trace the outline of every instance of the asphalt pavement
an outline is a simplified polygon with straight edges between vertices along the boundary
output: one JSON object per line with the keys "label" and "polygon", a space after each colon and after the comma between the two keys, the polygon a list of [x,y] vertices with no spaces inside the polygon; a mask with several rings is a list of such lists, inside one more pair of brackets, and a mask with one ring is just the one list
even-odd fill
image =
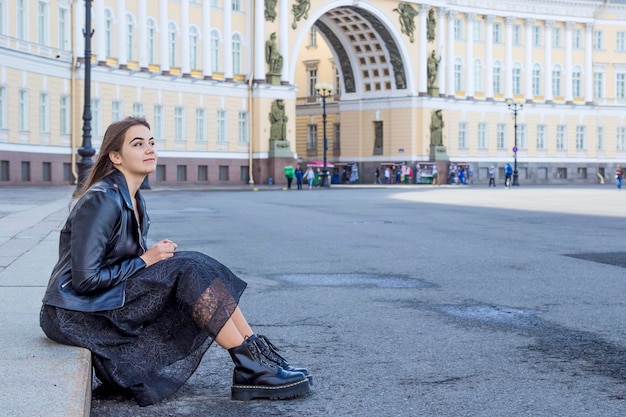
{"label": "asphalt pavement", "polygon": [[227,352],[216,346],[210,349],[196,373],[178,393],[153,407],[141,408],[122,398],[92,394],[89,352],[48,342],[37,324],[40,301],[56,256],[58,232],[67,214],[72,187],[0,187],[0,293],[3,301],[0,311],[4,330],[0,339],[0,408],[6,416],[191,416],[271,415],[282,416],[620,416],[626,413],[626,347],[624,217],[626,194],[610,186],[490,188],[477,186],[336,186],[325,190],[284,191],[277,187],[238,187],[239,193],[204,187],[156,188],[145,193],[152,222],[150,239],[170,238],[179,244],[179,250],[200,250],[223,262],[250,284],[240,305],[256,332],[267,335],[294,365],[308,367],[316,376],[311,395],[291,401],[232,402],[229,396],[232,368]]}

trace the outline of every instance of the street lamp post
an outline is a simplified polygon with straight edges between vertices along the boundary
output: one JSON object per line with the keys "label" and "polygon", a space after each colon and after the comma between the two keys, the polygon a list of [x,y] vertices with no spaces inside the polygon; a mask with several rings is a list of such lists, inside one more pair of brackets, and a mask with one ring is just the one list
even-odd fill
{"label": "street lamp post", "polygon": [[514,120],[514,146],[513,150],[514,154],[514,160],[513,181],[512,186],[519,186],[519,175],[517,161],[518,144],[517,141],[517,116],[519,112],[523,109],[523,101],[519,100],[514,100],[510,98],[506,100],[507,107],[513,112]]}
{"label": "street lamp post", "polygon": [[317,83],[315,86],[316,92],[320,95],[322,99],[323,133],[323,170],[322,181],[321,186],[330,186],[330,180],[328,179],[327,156],[328,145],[327,130],[327,125],[326,102],[327,98],[332,95],[333,87],[331,84],[323,83]]}
{"label": "street lamp post", "polygon": [[77,164],[78,175],[77,190],[79,190],[85,183],[92,167],[93,163],[92,157],[95,155],[95,150],[92,146],[91,139],[91,124],[92,116],[90,102],[91,55],[91,39],[93,32],[91,25],[91,8],[92,0],[85,0],[85,26],[83,33],[85,40],[84,71],[85,75],[84,84],[84,93],[83,126],[82,145],[77,151],[82,158]]}

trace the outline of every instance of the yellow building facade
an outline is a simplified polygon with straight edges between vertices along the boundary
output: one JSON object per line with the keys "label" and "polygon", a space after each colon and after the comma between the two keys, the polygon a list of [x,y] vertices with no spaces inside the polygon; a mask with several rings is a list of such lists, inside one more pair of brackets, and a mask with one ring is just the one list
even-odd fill
{"label": "yellow building facade", "polygon": [[[326,102],[327,159],[339,174],[345,165],[360,172],[359,182],[373,182],[375,168],[388,163],[415,168],[419,163],[433,161],[472,164],[477,181],[485,180],[488,167],[513,163],[515,144],[520,183],[597,183],[600,177],[610,182],[614,168],[626,155],[626,1],[426,1],[422,2],[322,0],[92,0],[91,75],[90,101],[92,147],[97,151],[107,124],[133,114],[148,119],[159,148],[159,167],[149,180],[154,183],[203,183],[216,184],[281,182],[284,165],[322,160],[324,156],[323,111],[314,85],[322,81],[336,87]],[[65,0],[0,0],[0,184],[72,183],[76,177],[77,149],[84,145],[83,133],[86,1]],[[523,104],[515,120],[506,99]],[[435,112],[441,115],[442,127],[433,130]]]}

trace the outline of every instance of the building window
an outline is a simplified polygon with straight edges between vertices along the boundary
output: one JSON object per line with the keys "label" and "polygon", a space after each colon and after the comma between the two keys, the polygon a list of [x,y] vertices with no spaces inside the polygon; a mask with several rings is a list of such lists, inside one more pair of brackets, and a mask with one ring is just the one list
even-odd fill
{"label": "building window", "polygon": [[587,168],[585,167],[579,167],[577,171],[578,171],[578,179],[586,179],[587,177]]}
{"label": "building window", "polygon": [[144,107],[143,103],[133,103],[133,107],[132,112],[133,112],[133,116],[139,118],[145,118],[145,114]]}
{"label": "building window", "polygon": [[16,9],[16,37],[20,40],[27,40],[27,32],[28,34],[27,25],[27,0],[17,0]]}
{"label": "building window", "polygon": [[499,123],[497,126],[497,148],[500,150],[506,149],[506,124]]}
{"label": "building window", "polygon": [[483,92],[483,68],[482,63],[480,59],[475,59],[474,64],[474,91],[477,92]]}
{"label": "building window", "polygon": [[91,101],[92,128],[92,132],[94,136],[100,137],[103,133],[102,125],[101,101],[97,98],[92,98]]}
{"label": "building window", "polygon": [[156,24],[153,18],[149,18],[147,22],[147,55],[148,63],[152,64],[156,63],[156,36],[157,38],[156,29]]}
{"label": "building window", "polygon": [[157,181],[165,181],[167,180],[166,171],[166,166],[164,165],[157,165],[156,173],[156,177]]}
{"label": "building window", "polygon": [[467,149],[467,124],[463,122],[461,122],[460,124],[459,122],[458,139],[458,145],[459,149]]}
{"label": "building window", "polygon": [[216,125],[217,130],[216,134],[217,138],[217,143],[228,143],[227,128],[226,122],[227,116],[226,110],[217,110],[217,121]]}
{"label": "building window", "polygon": [[572,75],[572,89],[573,97],[581,97],[582,95],[582,72],[580,66],[575,66]]}
{"label": "building window", "polygon": [[616,76],[616,97],[619,99],[625,99],[626,97],[626,73],[617,73]]}
{"label": "building window", "polygon": [[63,163],[62,167],[63,173],[63,181],[66,182],[74,182],[74,177],[72,173],[72,164],[70,163]]}
{"label": "building window", "polygon": [[206,165],[199,165],[198,168],[198,181],[204,181],[202,182],[208,181],[208,166]]}
{"label": "building window", "polygon": [[232,0],[232,10],[235,11],[241,11],[242,9],[241,0]]}
{"label": "building window", "polygon": [[207,142],[206,131],[206,112],[204,108],[196,108],[196,142]]}
{"label": "building window", "polygon": [[595,72],[594,71],[593,76],[594,97],[598,99],[604,98],[604,73],[600,72]]}
{"label": "building window", "polygon": [[234,34],[232,38],[232,58],[233,70],[234,74],[242,74],[242,63],[241,42],[241,38],[239,34]]}
{"label": "building window", "polygon": [[[67,51],[71,49],[70,40],[70,14],[68,9],[64,7],[59,7],[58,12],[58,48]],[[1,21],[3,16],[2,11],[2,7],[0,4],[0,25],[2,25]],[[0,33],[2,33],[1,29]]]}
{"label": "building window", "polygon": [[341,127],[339,123],[336,123],[332,126],[334,127],[333,134],[333,150],[340,150],[341,148]]}
{"label": "building window", "polygon": [[118,121],[122,119],[122,103],[118,100],[116,100],[112,102],[112,112],[111,117],[113,122]]}
{"label": "building window", "polygon": [[582,47],[582,30],[580,29],[575,29],[572,31],[573,41],[573,48],[576,49],[581,49]]}
{"label": "building window", "polygon": [[577,126],[576,131],[576,149],[579,150],[585,150],[586,148],[586,141],[585,126]]}
{"label": "building window", "polygon": [[169,63],[170,67],[176,67],[177,59],[177,32],[178,32],[176,24],[173,22],[168,23],[168,30],[169,52]]}
{"label": "building window", "polygon": [[133,16],[129,13],[130,14],[126,14],[126,52],[128,61],[134,61],[134,31],[135,25]]}
{"label": "building window", "polygon": [[455,19],[454,22],[454,39],[457,40],[462,40],[462,20],[460,19]]}
{"label": "building window", "polygon": [[4,0],[0,0],[0,35],[1,35],[5,34],[6,26],[5,20],[6,14],[6,8],[5,10],[6,5]]}
{"label": "building window", "polygon": [[192,69],[196,69],[200,67],[198,58],[199,54],[198,38],[199,38],[198,34],[198,30],[196,26],[191,26],[189,30],[189,37],[190,59],[190,65]]}
{"label": "building window", "polygon": [[598,50],[602,50],[603,48],[603,33],[601,30],[597,30],[593,32],[593,49]]}
{"label": "building window", "polygon": [[538,125],[537,128],[536,141],[536,146],[538,150],[545,150],[546,148],[545,135],[546,129],[545,125]]}
{"label": "building window", "polygon": [[341,87],[341,80],[339,72],[339,70],[335,67],[334,72],[335,70],[335,89],[334,94],[337,95],[341,95],[342,88]]}
{"label": "building window", "polygon": [[616,37],[616,51],[621,52],[625,52],[626,50],[626,32],[624,31],[618,31]]}
{"label": "building window", "polygon": [[184,132],[184,107],[180,106],[176,106],[174,110],[174,141],[185,141]]}
{"label": "building window", "polygon": [[496,44],[502,43],[502,27],[501,23],[494,23],[493,26],[493,42]]}
{"label": "building window", "polygon": [[487,127],[486,123],[479,123],[478,126],[478,148],[481,149],[487,149],[488,147],[487,134]]}
{"label": "building window", "polygon": [[567,179],[567,168],[562,167],[558,167],[560,168],[557,168],[557,179]]}
{"label": "building window", "polygon": [[248,114],[248,112],[244,111],[240,111],[238,115],[238,142],[241,144],[248,144],[249,142]]}
{"label": "building window", "polygon": [[522,29],[521,25],[514,25],[513,28],[513,45],[518,46],[522,45]]}
{"label": "building window", "polygon": [[10,168],[9,161],[5,160],[1,160],[3,161],[0,161],[0,181],[5,182],[11,181],[10,180]]}
{"label": "building window", "polygon": [[565,150],[566,148],[566,126],[564,125],[558,125],[557,127],[556,140],[556,146],[557,150]]}
{"label": "building window", "polygon": [[462,75],[463,67],[462,62],[460,58],[456,58],[454,64],[454,81],[455,91],[462,91]]}
{"label": "building window", "polygon": [[229,166],[221,165],[219,167],[219,180],[222,181],[229,181]]}
{"label": "building window", "polygon": [[165,140],[163,132],[164,132],[163,125],[163,106],[159,104],[153,106],[153,122],[152,126],[153,136],[156,140],[161,141]]}
{"label": "building window", "polygon": [[307,151],[316,151],[317,149],[317,142],[318,144],[317,136],[318,138],[317,129],[317,125],[315,124],[309,124],[307,127]]}
{"label": "building window", "polygon": [[70,100],[69,96],[61,96],[60,99],[59,111],[60,119],[60,135],[71,135],[70,124]]}
{"label": "building window", "polygon": [[6,87],[2,86],[0,86],[0,129],[6,129],[7,127],[7,96]]}
{"label": "building window", "polygon": [[541,79],[542,73],[540,65],[536,63],[536,64],[533,65],[532,74],[532,95],[537,96],[541,95]]}
{"label": "building window", "polygon": [[622,151],[626,150],[626,127],[622,126],[621,126],[617,128],[616,133],[616,146],[618,151]]}
{"label": "building window", "polygon": [[312,26],[309,33],[309,47],[313,47],[317,46],[317,28],[314,26]]}
{"label": "building window", "polygon": [[185,165],[177,165],[177,181],[179,182],[183,182],[187,181],[187,166]]}
{"label": "building window", "polygon": [[562,87],[561,89],[562,81],[562,74],[561,67],[558,65],[553,68],[552,73],[552,92],[553,96],[557,97],[561,97],[562,95]]}
{"label": "building window", "polygon": [[560,27],[554,27],[552,35],[553,39],[553,44],[552,46],[556,48],[560,48],[561,47],[562,39],[562,31]]}
{"label": "building window", "polygon": [[250,178],[249,177],[249,167],[247,166],[240,166],[240,180],[244,181],[244,182],[248,183]]}
{"label": "building window", "polygon": [[501,94],[502,92],[502,72],[501,65],[500,61],[496,61],[493,65],[493,92],[496,94]]}
{"label": "building window", "polygon": [[541,45],[542,28],[539,26],[533,26],[532,31],[532,43],[534,47],[540,47]]}
{"label": "building window", "polygon": [[49,111],[48,94],[44,92],[40,93],[39,108],[39,129],[40,133],[49,133]]}
{"label": "building window", "polygon": [[517,95],[521,94],[522,78],[521,80],[522,74],[522,70],[521,66],[517,61],[513,66],[512,73],[513,81],[512,79],[513,94]]}
{"label": "building window", "polygon": [[471,23],[473,23],[473,37],[475,42],[481,42],[482,40],[482,21],[478,20],[475,20]]}
{"label": "building window", "polygon": [[219,34],[217,30],[212,30],[211,33],[211,71],[214,73],[218,72],[220,67],[219,55],[220,51],[220,41]]}
{"label": "building window", "polygon": [[28,131],[28,91],[20,88],[18,98],[18,127],[19,131],[24,132]]}
{"label": "building window", "polygon": [[308,71],[308,85],[309,97],[315,97],[317,94],[317,90],[316,92],[315,86],[317,83],[317,68],[309,68]]}
{"label": "building window", "polygon": [[597,149],[599,150],[603,150],[604,148],[604,130],[603,126],[598,126],[596,131],[597,145]]}
{"label": "building window", "polygon": [[52,174],[51,163],[49,162],[43,162],[42,165],[42,180],[45,182],[51,182],[52,180]]}
{"label": "building window", "polygon": [[26,182],[30,182],[31,180],[31,175],[30,162],[28,161],[22,161],[21,164],[21,181]]}
{"label": "building window", "polygon": [[517,137],[518,139],[517,144],[520,149],[526,149],[528,148],[527,143],[527,134],[526,125],[524,124],[518,124],[517,129]]}
{"label": "building window", "polygon": [[104,32],[105,40],[105,53],[107,57],[113,56],[113,17],[112,13],[110,9],[105,9],[105,28]]}

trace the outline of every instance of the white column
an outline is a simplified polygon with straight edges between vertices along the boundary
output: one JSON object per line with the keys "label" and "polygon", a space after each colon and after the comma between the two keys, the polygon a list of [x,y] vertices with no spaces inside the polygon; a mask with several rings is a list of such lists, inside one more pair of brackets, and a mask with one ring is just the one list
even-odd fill
{"label": "white column", "polygon": [[[265,70],[265,36],[264,25],[265,21],[264,16],[264,2],[258,0],[254,0],[254,15],[254,68],[254,81],[258,83],[262,83],[266,81]],[[281,20],[282,22],[282,15]]]}
{"label": "white column", "polygon": [[233,81],[233,68],[232,45],[232,0],[224,0],[223,5],[224,22],[223,29],[223,49],[224,71],[224,77],[225,81]]}
{"label": "white column", "polygon": [[552,75],[552,32],[554,21],[549,20],[545,22],[545,87],[545,91],[544,98],[546,102],[553,102]]}
{"label": "white column", "polygon": [[284,82],[293,80],[288,80],[289,68],[289,15],[288,0],[280,0],[279,7],[279,37],[278,41],[279,45],[279,52],[283,59],[283,64],[281,74],[281,80]]}
{"label": "white column", "polygon": [[493,22],[496,16],[490,15],[485,16],[486,26],[486,48],[485,67],[486,75],[485,96],[487,100],[491,100],[494,98],[493,79],[493,33]]}
{"label": "white column", "polygon": [[438,78],[437,83],[440,96],[446,96],[446,74],[445,70],[447,63],[447,50],[445,44],[445,26],[444,28],[446,9],[442,8],[438,8],[437,11],[437,49],[436,53],[440,61],[438,69]]}
{"label": "white column", "polygon": [[473,13],[467,13],[466,16],[466,89],[465,87],[466,94],[466,98],[472,99],[475,95],[474,86],[474,58],[473,54],[474,42],[473,32],[474,26],[474,22],[476,15]]}
{"label": "white column", "polygon": [[206,80],[212,78],[212,67],[211,44],[211,1],[204,1],[202,4],[202,62],[203,76]]}
{"label": "white column", "polygon": [[569,21],[565,23],[565,99],[566,103],[573,103],[573,78],[572,74],[573,70],[572,62],[573,40],[573,32],[574,22]]}
{"label": "white column", "polygon": [[418,82],[418,95],[426,95],[428,90],[428,76],[427,65],[428,61],[427,40],[427,25],[426,21],[428,10],[430,5],[422,4],[419,6],[418,25],[418,55],[419,59]]}
{"label": "white column", "polygon": [[147,50],[148,52],[147,29],[147,0],[138,0],[138,65],[141,70],[147,70],[149,64]]}
{"label": "white column", "polygon": [[180,0],[180,9],[181,17],[180,15],[181,37],[181,72],[183,76],[189,76],[191,72],[190,55],[189,25],[189,0]]}
{"label": "white column", "polygon": [[169,74],[170,67],[169,62],[169,51],[168,20],[169,22],[168,13],[168,0],[159,0],[159,37],[160,51],[159,56],[161,72],[165,74]]}
{"label": "white column", "polygon": [[585,26],[585,71],[584,69],[585,77],[585,103],[592,103],[594,99],[593,94],[593,63],[592,59],[593,45],[592,33],[593,29],[593,24],[588,22]]}
{"label": "white column", "polygon": [[118,64],[120,68],[126,68],[127,64],[127,32],[126,15],[125,0],[116,0],[116,11],[117,19],[116,17],[117,25],[117,54]]}
{"label": "white column", "polygon": [[[106,46],[105,23],[105,9],[104,0],[94,0],[93,5],[93,15],[95,19],[93,23],[95,48],[94,52],[97,63],[102,63],[106,62]],[[77,40],[76,46],[78,51],[84,50],[84,37],[82,31],[84,29],[85,19],[85,13],[84,2],[79,1],[76,5],[76,11],[82,21],[75,27],[79,28],[76,34],[80,36],[80,44]]]}
{"label": "white column", "polygon": [[512,55],[512,41],[514,17],[507,17],[505,20],[505,98],[513,98],[512,77],[513,72],[512,71],[513,62]]}
{"label": "white column", "polygon": [[450,10],[448,13],[447,28],[448,35],[447,38],[448,43],[447,54],[448,54],[447,61],[447,78],[448,84],[447,93],[449,97],[454,97],[456,92],[455,87],[455,79],[454,58],[455,54],[454,47],[455,43],[454,34],[454,22],[457,12],[457,11]]}
{"label": "white column", "polygon": [[534,98],[532,88],[532,61],[533,39],[533,30],[535,19],[526,19],[525,22],[526,33],[525,34],[525,64],[524,79],[525,87],[524,89],[525,101],[532,102]]}

